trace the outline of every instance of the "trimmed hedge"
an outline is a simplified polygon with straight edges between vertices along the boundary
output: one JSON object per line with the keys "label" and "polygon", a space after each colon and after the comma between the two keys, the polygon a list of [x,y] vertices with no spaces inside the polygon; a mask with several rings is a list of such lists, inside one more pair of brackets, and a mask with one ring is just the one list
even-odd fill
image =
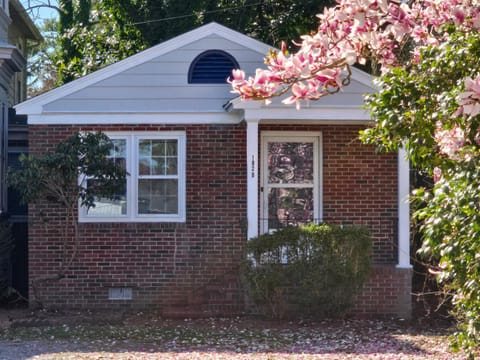
{"label": "trimmed hedge", "polygon": [[302,227],[286,227],[272,234],[266,234],[250,240],[247,244],[242,276],[249,295],[260,313],[269,317],[278,318],[297,316],[302,316],[318,318],[343,316],[351,306],[354,294],[361,288],[369,273],[371,258],[371,238],[367,227],[355,226],[342,227],[324,224],[310,224]]}

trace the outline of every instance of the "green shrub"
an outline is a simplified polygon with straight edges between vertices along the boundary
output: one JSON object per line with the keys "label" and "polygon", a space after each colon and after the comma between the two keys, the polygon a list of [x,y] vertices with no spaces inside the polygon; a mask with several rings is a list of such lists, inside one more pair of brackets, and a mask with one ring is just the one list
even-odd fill
{"label": "green shrub", "polygon": [[244,283],[252,300],[262,314],[278,318],[295,315],[314,317],[334,317],[343,315],[352,304],[354,294],[360,289],[368,275],[370,267],[371,238],[367,228],[358,226],[341,227],[324,224],[312,224],[301,227],[287,227],[272,234],[265,234],[250,240],[246,247],[246,257],[242,272]]}

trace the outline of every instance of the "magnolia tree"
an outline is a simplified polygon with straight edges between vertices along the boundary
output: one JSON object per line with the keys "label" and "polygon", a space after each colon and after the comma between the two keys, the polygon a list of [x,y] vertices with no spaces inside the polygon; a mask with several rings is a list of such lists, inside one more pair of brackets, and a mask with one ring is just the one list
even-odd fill
{"label": "magnolia tree", "polygon": [[271,51],[266,58],[267,69],[257,70],[255,76],[247,78],[241,70],[235,70],[230,81],[234,91],[245,100],[260,100],[268,103],[272,97],[286,94],[283,103],[300,105],[304,101],[317,100],[322,97],[339,91],[350,82],[352,64],[372,62],[380,75],[377,80],[378,92],[366,97],[366,105],[371,111],[375,124],[361,133],[362,141],[375,145],[385,151],[394,151],[403,145],[413,166],[435,179],[431,187],[414,190],[411,197],[418,206],[415,216],[422,221],[424,238],[420,252],[433,257],[438,265],[431,269],[452,296],[455,311],[461,325],[453,345],[465,347],[471,354],[477,352],[480,341],[480,64],[480,0],[420,0],[408,2],[381,0],[339,0],[336,7],[327,9],[319,16],[320,24],[316,33],[302,37],[296,53],[288,54],[283,44],[280,51]]}

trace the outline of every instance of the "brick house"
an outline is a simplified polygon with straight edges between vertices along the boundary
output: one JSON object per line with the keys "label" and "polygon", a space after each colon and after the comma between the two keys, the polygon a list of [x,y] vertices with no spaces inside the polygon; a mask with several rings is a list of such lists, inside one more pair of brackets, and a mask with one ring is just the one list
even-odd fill
{"label": "brick house", "polygon": [[[411,270],[409,252],[409,208],[404,200],[408,193],[409,167],[402,153],[377,155],[372,147],[362,145],[356,138],[358,133],[371,120],[362,109],[362,93],[374,91],[369,75],[354,69],[352,83],[341,93],[328,97],[297,110],[275,101],[268,106],[257,102],[242,102],[234,98],[225,79],[235,67],[250,73],[263,66],[263,57],[271,47],[215,23],[211,23],[153,47],[136,55],[18,105],[17,113],[28,115],[30,150],[34,154],[50,149],[59,141],[75,131],[105,131],[115,143],[114,157],[125,163],[129,174],[125,194],[114,200],[102,199],[88,213],[83,209],[78,210],[81,244],[77,259],[69,277],[44,286],[41,291],[47,305],[56,307],[99,308],[125,307],[161,309],[165,315],[224,315],[241,313],[244,308],[244,299],[238,282],[238,265],[247,239],[285,224],[315,221],[368,225],[373,235],[373,269],[370,279],[357,299],[355,310],[358,314],[391,314],[406,316],[410,314]],[[42,276],[54,273],[60,249],[58,210],[46,203],[30,207],[29,269],[31,275]],[[40,221],[41,212],[47,221]]]}

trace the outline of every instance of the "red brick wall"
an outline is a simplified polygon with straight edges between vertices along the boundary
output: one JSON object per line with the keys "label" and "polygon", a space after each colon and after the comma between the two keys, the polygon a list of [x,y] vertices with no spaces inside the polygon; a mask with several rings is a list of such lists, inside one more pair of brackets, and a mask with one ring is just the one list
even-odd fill
{"label": "red brick wall", "polygon": [[356,298],[355,305],[351,313],[359,317],[367,317],[376,314],[387,316],[397,316],[407,319],[411,317],[412,303],[412,269],[398,269],[391,265],[381,264],[375,264],[372,269],[369,279],[364,286],[361,293]]}
{"label": "red brick wall", "polygon": [[[102,127],[103,131],[186,131],[187,143],[187,222],[180,223],[79,223],[80,245],[77,258],[66,279],[42,284],[39,291],[40,299],[49,306],[88,307],[106,307],[117,306],[122,301],[108,301],[108,289],[112,287],[133,287],[133,301],[127,302],[132,307],[152,306],[161,307],[174,304],[187,304],[200,293],[200,289],[223,282],[230,290],[227,300],[215,298],[214,292],[201,295],[212,299],[221,312],[232,311],[241,307],[243,301],[234,277],[246,238],[246,189],[245,126],[241,124],[224,126],[201,125],[195,126],[117,126]],[[61,223],[60,210],[51,203],[31,205],[30,218],[32,224],[29,229],[30,279],[55,274],[61,254]],[[30,126],[31,153],[38,153],[52,148],[56,142],[65,138],[76,130],[88,131],[101,130],[95,126],[74,127],[64,126]],[[230,294],[237,291],[237,297]]]}
{"label": "red brick wall", "polygon": [[320,126],[262,125],[259,131],[287,131],[293,135],[295,131],[322,131],[323,191],[323,221],[331,223],[352,224],[365,225],[369,227],[373,238],[373,258],[375,263],[396,263],[397,229],[397,159],[396,154],[376,154],[373,147],[364,145],[358,140],[358,133],[362,126],[340,126],[324,125]]}
{"label": "red brick wall", "polygon": [[349,125],[344,126],[324,125],[260,125],[260,131],[287,131],[293,135],[295,131],[322,131],[323,220],[328,223],[332,223],[366,225],[371,231],[373,243],[372,259],[373,265],[370,277],[357,298],[353,313],[361,316],[376,314],[409,317],[411,305],[411,271],[407,269],[396,269],[398,240],[397,229],[397,154],[377,154],[372,146],[363,145],[358,139],[358,132],[364,127]]}
{"label": "red brick wall", "polygon": [[[245,124],[220,126],[204,125],[174,126],[155,126],[151,125],[98,127],[94,126],[30,126],[31,153],[36,153],[51,149],[58,142],[77,130],[88,131],[187,131],[187,221],[183,223],[80,223],[80,245],[78,255],[66,279],[40,286],[40,298],[47,306],[66,307],[108,307],[121,306],[162,308],[167,315],[177,316],[207,314],[232,314],[242,311],[243,297],[237,274],[238,265],[246,238],[246,151]],[[395,154],[377,155],[372,147],[362,145],[357,139],[359,126],[297,126],[261,125],[261,131],[321,131],[323,140],[323,219],[328,222],[368,225],[373,235],[373,259],[375,264],[391,272],[387,281],[376,269],[358,300],[356,310],[360,313],[371,313],[384,308],[377,306],[386,298],[390,299],[389,312],[399,294],[398,284],[409,285],[409,277],[394,271],[396,262],[397,175]],[[31,206],[29,235],[30,278],[54,274],[61,256],[61,210],[48,202]],[[133,302],[107,301],[110,287],[132,287]]]}

